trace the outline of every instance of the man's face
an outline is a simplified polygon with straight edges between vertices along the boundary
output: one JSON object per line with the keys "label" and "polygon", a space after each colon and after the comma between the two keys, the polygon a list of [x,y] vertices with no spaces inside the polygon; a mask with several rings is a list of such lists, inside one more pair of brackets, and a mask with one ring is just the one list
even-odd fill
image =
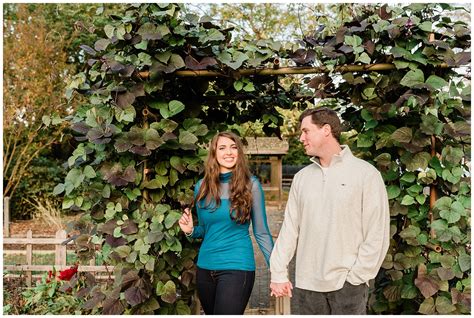
{"label": "man's face", "polygon": [[307,116],[302,120],[301,127],[301,134],[299,140],[303,143],[305,150],[306,154],[310,156],[319,156],[325,139],[328,133],[328,128],[326,124],[320,127],[312,122],[311,116]]}

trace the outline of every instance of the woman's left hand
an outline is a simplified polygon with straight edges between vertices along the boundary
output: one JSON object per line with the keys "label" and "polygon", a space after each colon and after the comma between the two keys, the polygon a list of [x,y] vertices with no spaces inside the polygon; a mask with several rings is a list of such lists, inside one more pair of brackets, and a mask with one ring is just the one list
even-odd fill
{"label": "woman's left hand", "polygon": [[178,222],[181,229],[185,234],[189,234],[192,233],[193,229],[193,218],[191,212],[189,208],[185,208],[184,212]]}

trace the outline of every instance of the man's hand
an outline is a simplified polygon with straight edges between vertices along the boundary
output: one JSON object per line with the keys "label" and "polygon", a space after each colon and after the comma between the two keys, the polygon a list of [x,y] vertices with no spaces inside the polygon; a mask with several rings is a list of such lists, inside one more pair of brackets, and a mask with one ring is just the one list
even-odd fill
{"label": "man's hand", "polygon": [[291,282],[289,280],[288,282],[282,283],[270,283],[271,295],[272,296],[278,297],[287,296],[292,297],[292,291],[293,287]]}

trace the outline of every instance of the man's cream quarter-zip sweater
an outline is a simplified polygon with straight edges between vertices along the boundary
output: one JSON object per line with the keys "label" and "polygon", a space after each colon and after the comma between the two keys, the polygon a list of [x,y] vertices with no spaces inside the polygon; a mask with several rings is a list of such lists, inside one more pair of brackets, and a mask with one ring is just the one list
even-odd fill
{"label": "man's cream quarter-zip sweater", "polygon": [[329,167],[323,170],[316,158],[311,159],[314,163],[304,168],[296,174],[293,180],[285,212],[284,221],[270,259],[271,281],[281,283],[288,281],[288,265],[296,249],[296,263],[295,286],[302,289],[325,292],[341,289],[345,281],[355,285],[366,283],[376,276],[388,249],[390,220],[387,194],[383,180],[377,169],[367,162],[355,157],[347,146],[342,146],[343,150],[337,155],[333,156]]}

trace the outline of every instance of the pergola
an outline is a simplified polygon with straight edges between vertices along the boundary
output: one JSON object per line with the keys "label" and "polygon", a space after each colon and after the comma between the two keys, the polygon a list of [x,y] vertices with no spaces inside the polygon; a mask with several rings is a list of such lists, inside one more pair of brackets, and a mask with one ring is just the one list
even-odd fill
{"label": "pergola", "polygon": [[[268,184],[262,184],[263,190],[270,193],[276,193],[278,200],[278,205],[280,209],[282,205],[282,196],[283,192],[282,187],[282,158],[288,151],[289,145],[287,140],[282,140],[277,137],[247,137],[246,140],[247,144],[244,150],[249,157],[249,163],[264,164],[270,164],[270,176]],[[261,158],[260,156],[263,156],[267,158]],[[255,158],[256,156],[260,157]]]}

